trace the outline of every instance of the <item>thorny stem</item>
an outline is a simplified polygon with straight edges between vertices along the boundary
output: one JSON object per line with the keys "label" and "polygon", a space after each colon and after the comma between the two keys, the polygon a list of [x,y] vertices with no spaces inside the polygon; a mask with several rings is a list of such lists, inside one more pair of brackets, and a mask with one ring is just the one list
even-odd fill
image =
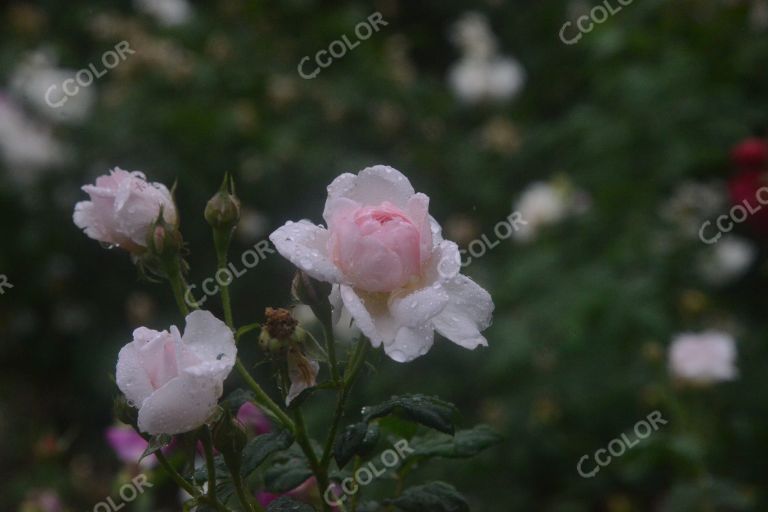
{"label": "thorny stem", "polygon": [[237,370],[256,396],[256,400],[257,404],[265,408],[275,417],[288,429],[295,434],[297,428],[292,420],[283,411],[267,394],[253,378],[247,370],[240,359],[238,358],[235,365]]}
{"label": "thorny stem", "polygon": [[165,268],[168,278],[171,287],[179,310],[185,318],[189,314],[190,310],[184,298],[186,287],[185,281],[181,269],[181,263],[180,258],[174,258],[164,263]]}
{"label": "thorny stem", "polygon": [[208,478],[208,489],[207,494],[210,501],[214,503],[218,502],[216,491],[217,480],[216,475],[212,445],[211,434],[210,430],[207,425],[203,427],[201,439],[204,448],[206,463]]}
{"label": "thorny stem", "polygon": [[161,451],[156,451],[155,455],[160,464],[179,487],[180,487],[193,497],[200,497],[200,491],[181,476],[177,471],[170,463]]}
{"label": "thorny stem", "polygon": [[332,383],[337,386],[339,383],[339,379],[338,368],[335,349],[335,342],[330,318],[325,319],[321,319],[324,337],[326,345],[326,349],[328,356]]}
{"label": "thorny stem", "polygon": [[351,389],[351,385],[360,369],[365,358],[365,354],[369,343],[365,339],[360,339],[346,369],[344,378],[342,382],[342,387],[338,395],[336,407],[330,431],[326,441],[321,462],[321,466],[327,469],[330,462],[332,452],[332,448],[344,410]]}
{"label": "thorny stem", "polygon": [[[227,268],[227,255],[231,237],[231,232],[227,233],[217,229],[213,229],[214,246],[216,251],[218,267],[219,270]],[[235,330],[231,303],[231,297],[229,291],[229,283],[222,280],[220,284],[220,294],[226,323],[233,331]]]}

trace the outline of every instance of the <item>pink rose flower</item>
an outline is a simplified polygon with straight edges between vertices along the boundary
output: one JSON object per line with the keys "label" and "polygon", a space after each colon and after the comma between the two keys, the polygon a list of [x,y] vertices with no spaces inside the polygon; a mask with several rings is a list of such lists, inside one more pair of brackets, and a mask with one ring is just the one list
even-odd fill
{"label": "pink rose flower", "polygon": [[138,408],[138,426],[141,431],[151,434],[176,434],[190,431],[204,424],[213,412],[223,391],[223,383],[234,365],[237,351],[231,330],[209,312],[200,310],[190,313],[186,318],[186,328],[183,337],[175,326],[171,326],[170,331],[159,332],[141,326],[133,332],[134,340],[123,347],[119,353],[116,374],[117,384],[128,400]]}
{"label": "pink rose flower", "polygon": [[481,332],[490,325],[493,305],[490,295],[470,279],[459,274],[460,258],[457,244],[442,239],[440,226],[428,213],[429,197],[415,192],[408,179],[398,171],[388,166],[379,165],[362,170],[358,175],[346,173],[336,178],[330,185],[323,215],[328,227],[315,225],[309,221],[288,222],[269,236],[281,254],[312,277],[334,284],[331,297],[337,319],[342,307],[347,309],[361,330],[375,347],[383,346],[386,353],[395,361],[406,362],[427,353],[433,343],[435,330],[458,345],[470,349],[488,345]]}
{"label": "pink rose flower", "polygon": [[272,431],[272,425],[264,412],[257,406],[251,402],[245,402],[238,410],[236,417],[249,431],[256,435],[267,433]]}
{"label": "pink rose flower", "polygon": [[[109,426],[105,433],[106,440],[122,463],[127,464],[135,464],[139,463],[139,459],[146,449],[149,443],[131,427],[127,425]],[[154,467],[157,462],[154,456],[149,456],[141,460],[140,466],[147,469]]]}
{"label": "pink rose flower", "polygon": [[148,235],[162,208],[164,220],[170,224],[177,224],[177,213],[171,194],[165,186],[159,183],[148,183],[141,172],[129,172],[115,167],[109,174],[97,177],[95,185],[86,185],[81,188],[90,196],[91,201],[82,201],[76,204],[73,219],[75,224],[86,232],[87,236],[104,243],[121,247],[131,252],[142,252],[147,246]]}
{"label": "pink rose flower", "polygon": [[717,331],[707,331],[700,333],[684,333],[675,337],[669,349],[669,365],[671,373],[679,380],[701,385],[711,384],[720,381],[733,380],[738,374],[735,364],[736,356],[736,349],[733,337],[729,334]]}

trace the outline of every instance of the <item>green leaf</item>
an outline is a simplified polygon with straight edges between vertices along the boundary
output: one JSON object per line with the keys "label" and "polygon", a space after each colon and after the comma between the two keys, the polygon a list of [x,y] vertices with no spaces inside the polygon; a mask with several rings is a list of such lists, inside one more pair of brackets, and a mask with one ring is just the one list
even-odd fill
{"label": "green leaf", "polygon": [[343,468],[355,455],[359,455],[363,456],[367,455],[377,442],[379,437],[379,428],[377,424],[368,425],[365,421],[347,426],[337,437],[334,446],[334,456],[339,468]]}
{"label": "green leaf", "polygon": [[364,421],[368,422],[372,419],[391,414],[395,414],[407,419],[448,434],[454,434],[453,419],[457,412],[454,405],[438,398],[418,394],[395,397],[379,405],[366,407],[363,410]]}
{"label": "green leaf", "polygon": [[[229,477],[229,471],[222,455],[216,455],[214,458],[214,468],[217,481]],[[203,464],[196,468],[193,475],[193,478],[196,483],[201,484],[208,481],[207,464]]]}
{"label": "green leaf", "polygon": [[239,388],[233,391],[221,402],[221,406],[225,409],[230,411],[234,415],[236,415],[241,406],[246,402],[254,400],[255,396],[252,391]]}
{"label": "green leaf", "polygon": [[446,483],[437,481],[407,489],[400,497],[384,501],[386,505],[392,504],[407,512],[469,512],[469,507],[465,499],[458,492],[454,487]]}
{"label": "green leaf", "polygon": [[309,505],[295,500],[287,496],[283,496],[270,503],[265,512],[315,512],[315,509]]}
{"label": "green leaf", "polygon": [[257,436],[247,443],[242,454],[241,476],[247,477],[272,454],[289,448],[293,442],[293,436],[288,430],[282,430]]}
{"label": "green leaf", "polygon": [[165,434],[160,434],[151,438],[147,447],[139,459],[139,461],[169,445],[172,439],[172,436]]}
{"label": "green leaf", "polygon": [[268,491],[276,493],[285,493],[295,488],[311,477],[313,473],[309,468],[305,459],[296,457],[292,457],[284,462],[275,464],[266,471],[264,477],[265,486]]}
{"label": "green leaf", "polygon": [[431,457],[462,458],[471,457],[492,446],[502,442],[503,437],[487,425],[478,425],[471,429],[459,431],[453,436],[442,434],[435,434],[412,440],[410,445],[415,449],[412,456]]}

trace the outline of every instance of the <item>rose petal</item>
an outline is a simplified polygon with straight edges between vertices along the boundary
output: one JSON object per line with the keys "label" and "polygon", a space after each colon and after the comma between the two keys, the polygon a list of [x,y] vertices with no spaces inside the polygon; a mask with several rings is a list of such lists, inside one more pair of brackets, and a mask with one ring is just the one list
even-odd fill
{"label": "rose petal", "polygon": [[212,414],[223,391],[222,382],[206,377],[196,377],[187,373],[183,373],[178,377],[171,380],[145,400],[138,413],[138,426],[141,431],[152,435],[163,434],[177,434],[190,431],[202,425]]}
{"label": "rose petal", "polygon": [[327,230],[306,220],[296,222],[288,222],[270,235],[270,239],[282,256],[314,278],[323,281],[334,283],[344,282],[342,274],[328,256],[327,245],[329,234]]}
{"label": "rose petal", "polygon": [[434,331],[431,324],[425,324],[417,327],[402,327],[398,330],[394,341],[389,344],[384,344],[384,351],[390,358],[397,362],[409,362],[427,353],[433,344],[434,336]]}
{"label": "rose petal", "polygon": [[397,330],[397,326],[389,311],[386,301],[386,294],[364,294],[364,297],[358,294],[351,286],[341,285],[340,290],[343,303],[358,327],[369,339],[375,348],[394,339]]}
{"label": "rose petal", "polygon": [[[223,372],[222,381],[228,375],[235,363],[237,351],[233,334],[227,325],[208,311],[198,310],[189,314],[186,318],[186,327],[182,339],[184,346],[194,353],[199,360],[212,364],[200,367],[193,371],[197,373],[208,371],[215,373]],[[188,370],[192,372],[194,367],[183,366]]]}
{"label": "rose petal", "polygon": [[361,204],[376,206],[387,200],[400,208],[405,208],[409,199],[415,192],[410,182],[402,173],[391,167],[383,165],[376,165],[362,170],[356,175],[345,173],[336,178],[328,188],[328,200],[326,208],[328,210],[328,202],[340,197],[348,198]]}
{"label": "rose petal", "polygon": [[438,282],[435,284],[415,291],[407,295],[398,296],[394,295],[390,298],[389,305],[389,309],[391,313],[398,325],[405,326],[414,327],[426,324],[446,307],[449,301],[449,296]]}
{"label": "rose petal", "polygon": [[494,307],[491,297],[487,292],[468,277],[462,275],[458,275],[454,278],[442,284],[449,297],[449,303],[442,312],[433,319],[433,324],[440,334],[457,344],[468,349],[473,349],[480,345],[487,346],[487,340],[479,333],[490,325],[491,317]]}
{"label": "rose petal", "polygon": [[119,388],[130,402],[137,407],[141,407],[143,403],[154,391],[152,384],[146,370],[142,367],[137,349],[135,343],[129,343],[122,348],[119,354],[116,370],[116,380]]}

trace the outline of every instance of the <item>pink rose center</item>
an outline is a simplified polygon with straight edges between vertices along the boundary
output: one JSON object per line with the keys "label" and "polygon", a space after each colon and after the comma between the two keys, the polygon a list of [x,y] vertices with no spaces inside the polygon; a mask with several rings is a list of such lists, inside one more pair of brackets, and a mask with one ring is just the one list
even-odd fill
{"label": "pink rose center", "polygon": [[356,288],[373,292],[390,292],[405,285],[414,277],[420,274],[421,261],[420,230],[407,214],[389,202],[385,202],[377,206],[366,206],[339,214],[330,224],[330,252],[335,263]]}

